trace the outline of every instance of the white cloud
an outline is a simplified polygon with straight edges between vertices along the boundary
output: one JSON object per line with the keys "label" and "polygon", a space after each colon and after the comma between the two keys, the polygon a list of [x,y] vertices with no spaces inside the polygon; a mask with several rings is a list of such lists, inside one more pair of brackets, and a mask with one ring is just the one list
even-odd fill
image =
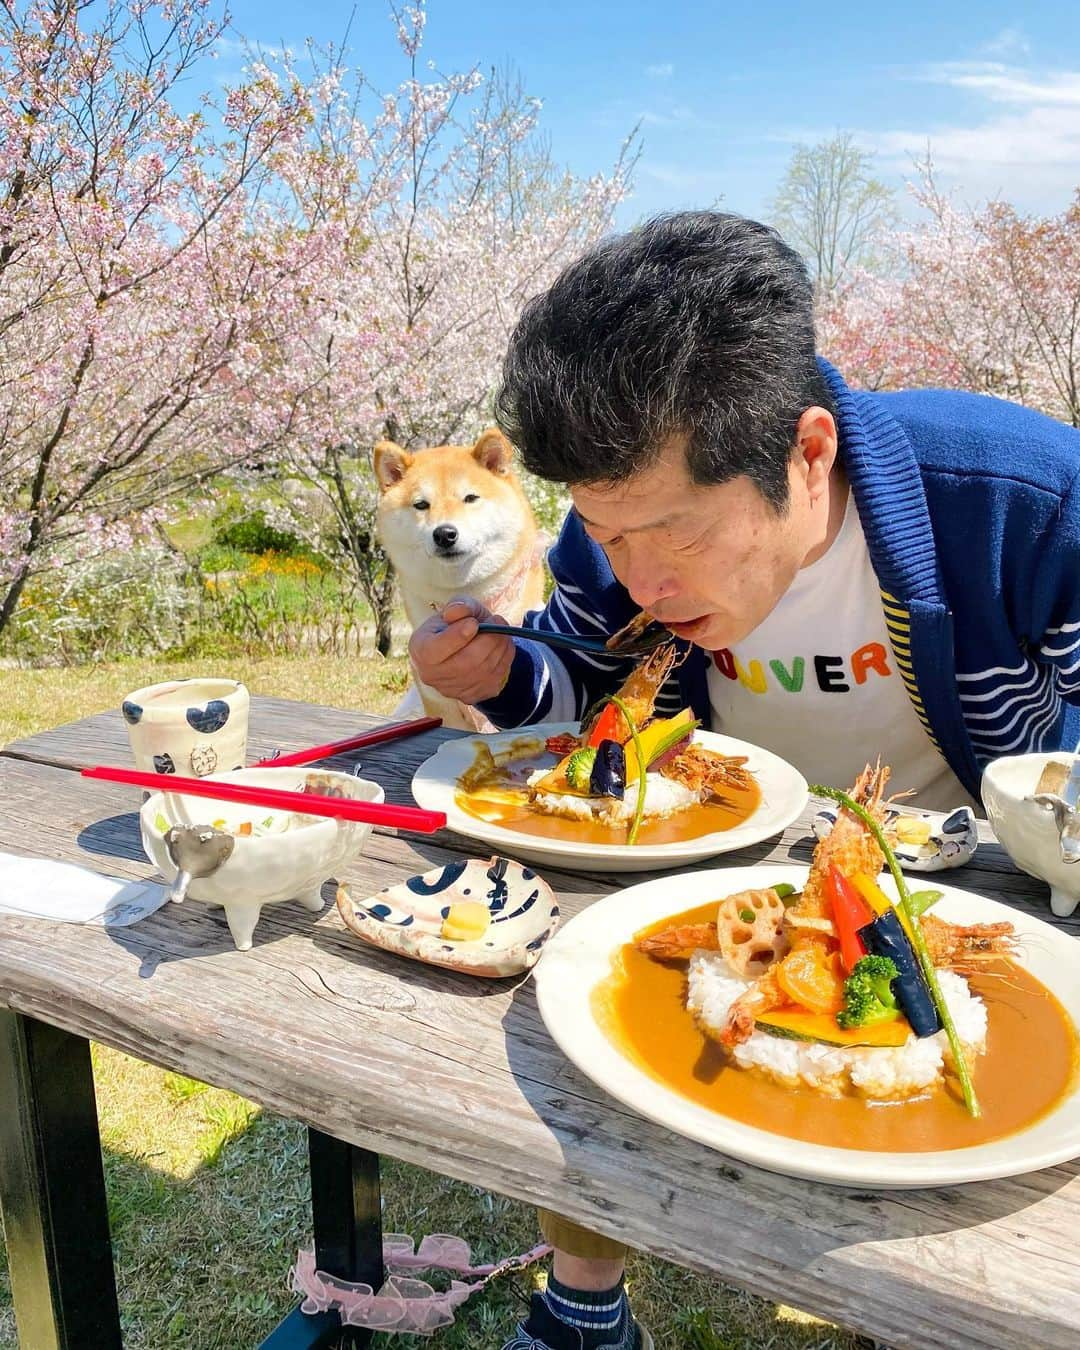
{"label": "white cloud", "polygon": [[638,113],[636,120],[643,125],[686,132],[714,132],[729,136],[731,132],[731,124],[698,114],[692,107],[682,104],[673,104],[663,109],[647,109]]}
{"label": "white cloud", "polygon": [[1025,57],[1030,56],[1030,44],[1022,31],[1014,27],[1005,27],[995,37],[980,45],[978,52],[979,56],[1004,58]]}
{"label": "white cloud", "polygon": [[1080,106],[1080,71],[1059,71],[1036,73],[1028,69],[991,62],[954,62],[927,65],[908,77],[921,82],[937,84],[970,91],[983,96],[993,102],[1021,104],[1032,106]]}
{"label": "white cloud", "polygon": [[216,57],[223,57],[246,63],[251,60],[263,60],[282,61],[288,58],[295,65],[310,61],[311,55],[306,43],[302,44],[300,50],[290,46],[255,39],[237,38],[222,34],[215,41],[213,51]]}
{"label": "white cloud", "polygon": [[644,159],[638,167],[637,178],[646,198],[654,198],[656,189],[661,189],[667,205],[685,204],[708,205],[721,199],[731,184],[731,175],[723,170]]}
{"label": "white cloud", "polygon": [[674,65],[670,62],[664,62],[647,66],[645,72],[649,78],[658,79],[666,79],[672,77],[674,73]]}
{"label": "white cloud", "polygon": [[[1059,211],[1080,184],[1080,70],[1043,68],[985,60],[928,64],[895,74],[902,80],[933,84],[965,94],[972,112],[965,119],[944,117],[922,123],[912,120],[881,130],[856,132],[859,144],[880,156],[879,168],[910,179],[914,161],[923,159],[929,149],[939,178],[972,201],[1004,196],[1026,210]],[[1011,37],[1014,51],[1019,39]]]}

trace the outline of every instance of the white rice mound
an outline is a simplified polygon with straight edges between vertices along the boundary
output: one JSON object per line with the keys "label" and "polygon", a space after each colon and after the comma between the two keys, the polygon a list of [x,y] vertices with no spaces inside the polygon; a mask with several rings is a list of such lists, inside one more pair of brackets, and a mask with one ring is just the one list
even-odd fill
{"label": "white rice mound", "polygon": [[[627,788],[623,799],[543,792],[535,794],[531,801],[532,807],[540,813],[576,820],[591,820],[610,825],[629,824],[636,810],[638,788],[635,782]],[[698,802],[698,795],[680,783],[656,773],[647,773],[643,819],[659,819],[675,814]],[[537,769],[527,780],[530,786],[544,777],[547,771]]]}
{"label": "white rice mound", "polygon": [[[912,1034],[902,1047],[837,1047],[780,1038],[758,1030],[730,1052],[738,1066],[756,1071],[788,1088],[807,1086],[830,1096],[857,1094],[875,1101],[903,1100],[926,1092],[942,1078],[945,1066],[952,1061],[945,1030],[920,1040]],[[687,1005],[705,1034],[718,1038],[730,1006],[751,984],[736,974],[720,954],[699,949],[692,957],[689,965]],[[982,1053],[985,1047],[987,1015],[983,1000],[970,992],[966,980],[950,971],[938,971],[939,982],[967,1057]]]}

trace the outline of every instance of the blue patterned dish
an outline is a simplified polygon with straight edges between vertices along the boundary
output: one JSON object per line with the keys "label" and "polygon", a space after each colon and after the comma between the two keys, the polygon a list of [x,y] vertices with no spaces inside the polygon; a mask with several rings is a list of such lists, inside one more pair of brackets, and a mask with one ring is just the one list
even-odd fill
{"label": "blue patterned dish", "polygon": [[[885,828],[894,827],[899,818],[929,821],[931,834],[924,844],[897,842],[892,847],[898,861],[909,871],[933,872],[959,867],[969,862],[979,842],[974,812],[966,806],[944,813],[909,807],[890,806],[885,813]],[[818,811],[810,821],[813,832],[819,841],[826,837],[835,823],[838,808],[828,806]]]}
{"label": "blue patterned dish", "polygon": [[[559,907],[550,886],[530,868],[497,855],[486,861],[475,859],[457,861],[387,888],[360,903],[353,900],[344,886],[338,888],[337,907],[346,926],[363,941],[403,956],[477,976],[504,977],[522,973],[538,961],[543,948],[559,925]],[[442,926],[451,905],[469,901],[486,903],[492,920],[480,939],[452,942],[442,936]]]}

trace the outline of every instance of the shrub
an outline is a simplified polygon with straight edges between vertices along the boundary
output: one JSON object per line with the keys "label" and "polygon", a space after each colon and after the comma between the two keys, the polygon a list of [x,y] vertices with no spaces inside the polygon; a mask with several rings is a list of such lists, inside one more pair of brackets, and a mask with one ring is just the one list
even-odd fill
{"label": "shrub", "polygon": [[214,541],[219,545],[244,553],[257,555],[270,552],[287,555],[292,555],[307,552],[306,548],[295,534],[277,528],[267,523],[264,514],[260,511],[239,520],[232,521],[217,530]]}
{"label": "shrub", "polygon": [[199,596],[182,559],[160,545],[147,544],[89,559],[57,558],[54,566],[35,576],[25,588],[18,607],[3,636],[3,653],[27,665],[70,665],[159,653],[185,641],[198,616]]}

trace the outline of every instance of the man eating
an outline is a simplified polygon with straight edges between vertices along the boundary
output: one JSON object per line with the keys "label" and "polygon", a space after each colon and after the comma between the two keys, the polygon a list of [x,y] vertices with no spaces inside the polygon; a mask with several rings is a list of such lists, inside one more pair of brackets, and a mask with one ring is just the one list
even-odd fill
{"label": "man eating", "polygon": [[[848,785],[869,757],[882,755],[898,787],[917,790],[917,804],[939,809],[978,803],[982,768],[999,755],[1075,747],[1080,733],[1080,432],[1016,404],[952,391],[857,393],[815,351],[812,288],[800,257],[764,225],[723,212],[691,212],[662,217],[596,246],[526,307],[510,342],[498,404],[499,419],[533,475],[568,486],[574,506],[548,559],[556,587],[530,627],[609,636],[644,609],[671,629],[688,653],[657,702],[658,716],[689,705],[704,725],[770,749],[814,780]],[[498,727],[574,720],[630,670],[628,662],[477,632],[478,620],[496,618],[466,596],[417,629],[409,647],[419,679],[445,695],[477,706]],[[555,1250],[552,1281],[505,1350],[649,1346],[621,1292],[625,1248],[552,1215],[540,1217]]]}

